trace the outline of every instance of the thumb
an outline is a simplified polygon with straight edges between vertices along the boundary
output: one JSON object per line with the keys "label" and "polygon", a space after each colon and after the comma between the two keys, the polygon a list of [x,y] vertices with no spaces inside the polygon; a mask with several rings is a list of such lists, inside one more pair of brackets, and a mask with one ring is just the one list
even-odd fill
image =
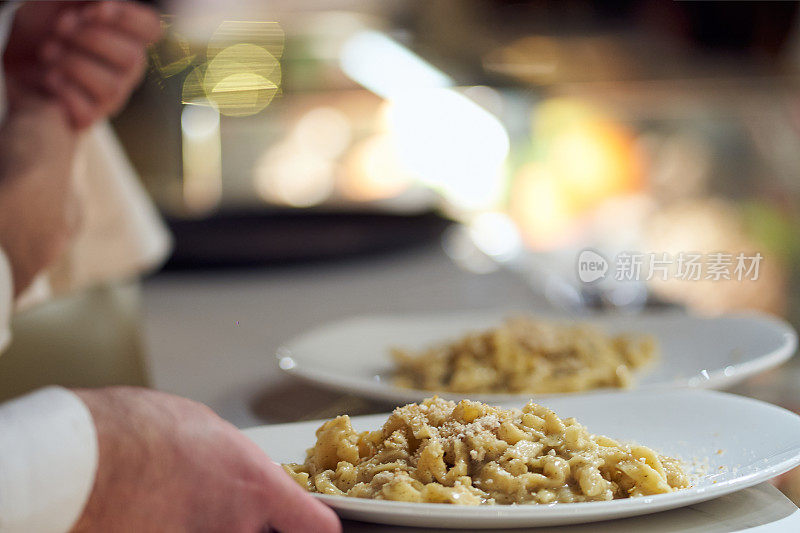
{"label": "thumb", "polygon": [[268,514],[268,523],[271,528],[284,532],[304,532],[341,533],[341,524],[336,514],[333,510],[316,499],[301,487],[277,464],[268,459],[265,475],[268,484],[265,504]]}

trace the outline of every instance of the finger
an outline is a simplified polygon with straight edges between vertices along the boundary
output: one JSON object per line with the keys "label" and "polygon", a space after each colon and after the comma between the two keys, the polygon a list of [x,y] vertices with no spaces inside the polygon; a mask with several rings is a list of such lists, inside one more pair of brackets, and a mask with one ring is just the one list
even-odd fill
{"label": "finger", "polygon": [[117,94],[119,83],[119,75],[115,72],[81,54],[75,53],[67,53],[64,58],[59,68],[64,77],[71,81],[89,95],[95,103],[104,108],[117,98]]}
{"label": "finger", "polygon": [[73,82],[58,71],[50,71],[45,78],[45,83],[48,89],[59,98],[65,107],[70,117],[73,126],[77,129],[83,129],[89,126],[98,118],[95,110],[95,106],[88,94],[80,88]]}
{"label": "finger", "polygon": [[102,113],[108,113],[116,110],[123,102],[132,84],[129,80],[140,73],[135,72],[125,76],[88,56],[79,53],[69,52],[64,57],[60,69],[66,79],[71,81],[89,95]]}
{"label": "finger", "polygon": [[[144,51],[140,42],[110,28],[100,25],[89,25],[65,41],[68,45],[92,55],[98,59],[108,63],[121,70],[130,68],[144,61]],[[48,49],[47,43],[43,48],[43,53]]]}
{"label": "finger", "polygon": [[80,18],[79,11],[73,7],[62,11],[59,15],[55,25],[55,34],[63,38],[68,38],[77,33],[80,25]]}
{"label": "finger", "polygon": [[269,526],[279,531],[316,531],[324,533],[341,533],[341,523],[333,510],[314,498],[286,474],[281,467],[270,460],[266,466],[267,492],[265,504],[268,513]]}
{"label": "finger", "polygon": [[57,62],[64,54],[64,47],[60,40],[53,39],[45,42],[41,47],[39,51],[39,58],[47,65],[51,65]]}
{"label": "finger", "polygon": [[135,2],[127,2],[107,1],[90,5],[81,12],[81,20],[95,22],[113,27],[145,43],[150,43],[159,39],[162,31],[159,15],[155,10]]}

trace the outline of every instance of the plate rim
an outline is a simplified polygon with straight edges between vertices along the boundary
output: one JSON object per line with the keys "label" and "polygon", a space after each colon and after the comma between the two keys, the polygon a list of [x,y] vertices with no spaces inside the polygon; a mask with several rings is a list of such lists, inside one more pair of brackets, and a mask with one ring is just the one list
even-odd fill
{"label": "plate rim", "polygon": [[[670,493],[598,502],[576,502],[572,505],[559,503],[482,506],[458,506],[442,503],[423,503],[374,500],[331,495],[311,494],[346,517],[365,519],[375,523],[402,525],[420,525],[424,519],[453,519],[452,513],[456,508],[460,516],[451,526],[434,526],[456,528],[463,527],[464,519],[474,523],[474,527],[483,527],[494,519],[506,520],[495,528],[516,527],[514,520],[537,520],[535,526],[584,523],[645,515],[692,505],[724,496],[765,482],[800,465],[800,443],[791,455],[768,467],[720,482]],[[749,404],[794,418],[800,430],[800,415],[780,406],[753,398],[723,391],[696,389],[690,390],[668,389],[664,390],[643,390],[625,393],[615,392],[597,393],[604,396],[695,395],[699,397],[721,398],[727,401]],[[255,441],[250,435],[259,430],[279,431],[281,427],[300,424],[313,425],[324,423],[325,419],[278,424],[269,424],[243,429],[244,434]],[[386,418],[390,413],[351,416],[355,420],[366,418]],[[758,463],[760,457],[749,464]]]}
{"label": "plate rim", "polygon": [[[433,394],[447,399],[468,397],[486,403],[495,402],[502,403],[516,401],[532,397],[531,393],[510,394],[492,393],[457,393],[396,387],[389,382],[371,381],[362,377],[354,377],[337,374],[332,374],[297,363],[290,346],[307,338],[349,323],[368,320],[416,320],[432,317],[454,318],[459,317],[478,317],[522,312],[538,318],[601,322],[627,315],[602,313],[577,317],[571,317],[543,311],[517,311],[501,308],[467,309],[432,312],[417,312],[353,315],[320,324],[304,331],[281,343],[273,354],[280,370],[292,376],[334,391],[345,391],[358,396],[394,402],[418,401]],[[785,342],[780,347],[756,358],[688,378],[679,378],[642,387],[636,385],[624,391],[687,389],[718,389],[732,386],[748,377],[753,376],[775,367],[790,359],[798,349],[798,333],[788,322],[777,316],[757,310],[743,310],[711,316],[667,310],[658,310],[639,314],[630,317],[679,317],[702,321],[712,321],[735,318],[759,321],[780,332]],[[587,395],[618,391],[614,389],[603,388],[569,393],[536,393],[537,398],[568,397],[578,395]],[[732,366],[734,371],[725,373]],[[288,357],[292,364],[285,362]]]}

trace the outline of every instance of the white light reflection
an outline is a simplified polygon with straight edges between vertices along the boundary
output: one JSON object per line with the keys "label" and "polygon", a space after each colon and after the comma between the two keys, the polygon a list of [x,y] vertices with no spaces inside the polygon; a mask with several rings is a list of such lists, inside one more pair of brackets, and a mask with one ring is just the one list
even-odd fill
{"label": "white light reflection", "polygon": [[219,114],[213,107],[197,105],[186,105],[181,115],[181,124],[183,136],[193,139],[205,139],[213,136],[217,134],[219,130],[220,119]]}
{"label": "white light reflection", "polygon": [[209,211],[218,205],[222,195],[220,119],[218,109],[205,105],[185,105],[181,115],[183,184],[183,198],[186,209],[194,213],[201,213]]}
{"label": "white light reflection", "polygon": [[390,98],[401,92],[414,89],[453,86],[453,80],[398,43],[380,33],[372,31],[365,31],[357,33],[345,42],[340,55],[340,66],[345,74],[379,96]]}
{"label": "white light reflection", "polygon": [[500,261],[512,260],[522,249],[522,240],[514,223],[507,215],[497,212],[485,212],[477,216],[469,225],[469,233],[476,246],[486,254]]}
{"label": "white light reflection", "polygon": [[461,209],[474,210],[489,208],[495,205],[502,193],[503,181],[503,165],[509,150],[509,136],[498,119],[468,98],[451,89],[428,89],[406,92],[393,98],[389,113],[390,130],[394,137],[401,162],[425,184],[439,191],[452,203]]}
{"label": "white light reflection", "polygon": [[340,61],[342,70],[353,80],[390,101],[387,118],[389,132],[395,142],[400,163],[426,185],[440,192],[453,206],[462,211],[474,211],[488,209],[496,205],[502,196],[504,170],[503,166],[509,150],[509,135],[496,117],[469,98],[451,88],[453,80],[398,43],[376,32],[359,32],[344,44]]}
{"label": "white light reflection", "polygon": [[292,369],[296,366],[296,362],[290,357],[281,357],[278,363],[279,367],[284,370],[288,370]]}

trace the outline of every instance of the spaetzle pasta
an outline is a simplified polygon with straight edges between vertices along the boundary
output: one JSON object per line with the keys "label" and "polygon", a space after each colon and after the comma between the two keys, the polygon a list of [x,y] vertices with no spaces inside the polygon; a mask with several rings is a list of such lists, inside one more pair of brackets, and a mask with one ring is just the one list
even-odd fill
{"label": "spaetzle pasta", "polygon": [[284,465],[285,470],[302,486],[311,492],[334,495],[387,500],[474,505],[600,501],[670,492],[689,486],[679,460],[660,455],[647,447],[621,443],[604,436],[592,435],[573,418],[561,419],[551,410],[531,402],[521,410],[508,410],[467,400],[456,403],[436,397],[395,409],[381,429],[359,433],[353,429],[348,416],[340,416],[323,424],[316,433],[317,443],[308,449],[305,463]]}
{"label": "spaetzle pasta", "polygon": [[649,335],[623,335],[611,336],[588,324],[560,324],[523,317],[506,320],[503,325],[482,332],[469,334],[456,341],[435,346],[417,353],[399,349],[391,350],[396,368],[393,383],[398,386],[423,390],[465,393],[550,393],[575,392],[604,387],[624,388],[631,384],[633,372],[655,359],[656,341]]}

